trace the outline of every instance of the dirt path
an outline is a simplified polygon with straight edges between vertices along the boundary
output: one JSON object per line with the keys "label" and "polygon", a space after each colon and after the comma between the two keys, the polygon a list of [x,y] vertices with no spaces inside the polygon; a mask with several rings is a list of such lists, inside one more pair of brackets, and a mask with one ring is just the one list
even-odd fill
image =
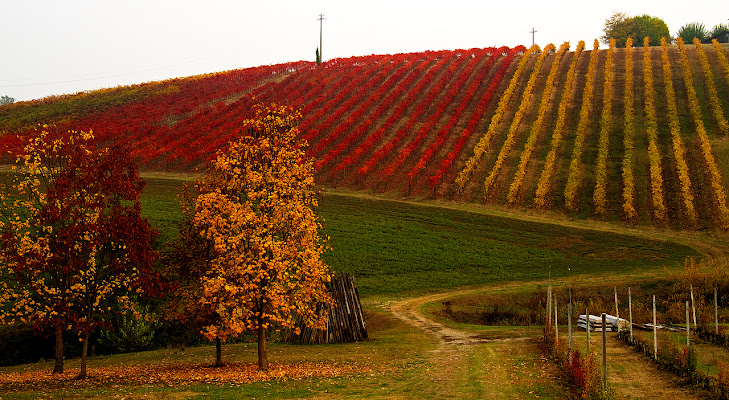
{"label": "dirt path", "polygon": [[[426,303],[437,302],[484,289],[468,289],[428,295],[399,301],[390,306],[390,311],[398,318],[439,339],[438,347],[431,351],[431,361],[435,367],[430,373],[430,377],[440,393],[449,398],[467,398],[471,396],[500,399],[525,398],[561,398],[564,394],[554,382],[555,369],[553,363],[538,356],[534,337],[519,335],[504,339],[486,339],[481,335],[447,326],[432,319],[420,310]],[[672,374],[658,369],[649,361],[612,337],[608,341],[608,379],[618,399],[669,399],[678,398],[690,400],[704,398],[693,391],[681,386],[679,380]],[[596,335],[591,338],[592,348],[599,349],[597,356],[601,357],[601,338]],[[584,343],[585,336],[577,334],[574,340],[578,343]],[[500,289],[511,285],[499,285]]]}
{"label": "dirt path", "polygon": [[[705,396],[697,395],[694,391],[680,385],[675,375],[669,372],[657,369],[653,363],[631,349],[613,335],[608,338],[607,352],[608,356],[608,379],[619,399],[655,399],[659,400],[672,399],[704,399]],[[601,348],[601,340],[594,343],[597,348]]]}
{"label": "dirt path", "polygon": [[470,345],[484,341],[474,335],[464,331],[450,328],[427,317],[420,310],[421,306],[427,303],[434,302],[465,294],[470,292],[470,290],[462,290],[451,292],[434,294],[425,296],[407,299],[396,303],[391,306],[390,311],[398,318],[413,325],[421,330],[438,337],[440,340],[441,344],[465,344]]}
{"label": "dirt path", "polygon": [[559,399],[564,398],[565,393],[551,378],[554,372],[554,365],[536,353],[536,340],[527,336],[519,336],[503,339],[486,339],[483,335],[449,327],[430,318],[421,311],[421,305],[468,293],[474,290],[462,290],[407,299],[393,304],[389,309],[396,317],[439,339],[437,347],[430,351],[430,361],[433,367],[426,378],[431,380],[439,395],[445,398],[529,399],[533,398],[550,399]]}

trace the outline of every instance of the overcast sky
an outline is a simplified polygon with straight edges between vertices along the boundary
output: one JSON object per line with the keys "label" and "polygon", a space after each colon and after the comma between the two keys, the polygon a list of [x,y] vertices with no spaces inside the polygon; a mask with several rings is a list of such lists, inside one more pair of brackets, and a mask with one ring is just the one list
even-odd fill
{"label": "overcast sky", "polygon": [[267,0],[249,1],[215,0],[0,0],[0,96],[7,95],[22,101],[53,95],[254,66],[312,59],[319,44],[319,14],[323,13],[323,56],[325,61],[337,57],[493,46],[531,45],[533,26],[537,45],[570,41],[573,49],[580,39],[589,44],[601,35],[605,20],[616,10],[633,16],[647,14],[662,18],[674,35],[683,24],[698,21],[710,29],[718,23],[727,23],[729,5],[722,3],[681,3],[671,7],[665,0],[593,2],[577,0],[468,1],[464,0],[414,1],[384,0],[353,1],[337,0]]}

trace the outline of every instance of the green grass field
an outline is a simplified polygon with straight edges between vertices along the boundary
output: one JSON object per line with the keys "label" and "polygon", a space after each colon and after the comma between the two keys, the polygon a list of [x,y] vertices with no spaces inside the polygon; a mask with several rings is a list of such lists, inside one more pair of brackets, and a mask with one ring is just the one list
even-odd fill
{"label": "green grass field", "polygon": [[331,238],[332,252],[326,256],[334,271],[354,273],[364,294],[391,294],[416,292],[505,281],[547,279],[550,270],[553,276],[579,275],[597,276],[632,273],[681,265],[686,256],[700,256],[696,251],[687,246],[674,243],[640,238],[628,235],[541,223],[469,211],[370,198],[327,193],[322,198],[319,211],[324,220],[325,231]]}
{"label": "green grass field", "polygon": [[[453,208],[390,200],[356,194],[325,191],[321,193],[318,211],[323,221],[325,233],[331,238],[329,245],[333,250],[325,254],[325,259],[334,271],[354,274],[360,291],[364,295],[402,295],[434,290],[504,281],[546,279],[550,272],[556,277],[569,275],[600,276],[643,272],[681,266],[686,256],[699,257],[699,253],[687,246],[673,242],[640,238],[632,235],[537,222],[490,214],[483,210]],[[168,240],[176,236],[176,224],[181,216],[176,197],[183,180],[147,178],[147,185],[141,200],[144,214],[159,231],[161,240]]]}

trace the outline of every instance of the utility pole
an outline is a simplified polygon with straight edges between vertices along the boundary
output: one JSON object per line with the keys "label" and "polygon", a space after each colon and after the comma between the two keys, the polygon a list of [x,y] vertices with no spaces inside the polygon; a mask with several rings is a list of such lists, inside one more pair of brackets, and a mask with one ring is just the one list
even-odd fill
{"label": "utility pole", "polygon": [[535,42],[535,35],[534,35],[536,32],[535,28],[534,29],[534,26],[530,32],[532,35],[532,46],[534,46]]}
{"label": "utility pole", "polygon": [[323,14],[320,14],[318,19],[320,22],[320,40],[319,53],[320,61],[323,61],[323,52],[322,43],[323,45],[322,38],[323,20],[325,19]]}

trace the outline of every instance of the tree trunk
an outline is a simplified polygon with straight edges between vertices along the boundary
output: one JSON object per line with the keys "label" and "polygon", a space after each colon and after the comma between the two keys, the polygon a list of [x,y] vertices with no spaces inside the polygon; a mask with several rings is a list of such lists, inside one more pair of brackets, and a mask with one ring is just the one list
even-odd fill
{"label": "tree trunk", "polygon": [[79,374],[78,379],[87,379],[87,357],[88,349],[89,335],[88,331],[83,337],[82,346],[81,368]]}
{"label": "tree trunk", "polygon": [[266,332],[262,322],[259,321],[258,334],[258,362],[260,370],[268,370],[268,364],[266,348],[266,338],[265,336]]}
{"label": "tree trunk", "polygon": [[64,350],[63,331],[63,327],[57,326],[55,330],[55,363],[54,368],[52,374],[62,374],[64,367]]}
{"label": "tree trunk", "polygon": [[215,342],[216,346],[216,359],[215,366],[217,367],[221,367],[224,365],[222,361],[222,341],[220,338],[216,338]]}

